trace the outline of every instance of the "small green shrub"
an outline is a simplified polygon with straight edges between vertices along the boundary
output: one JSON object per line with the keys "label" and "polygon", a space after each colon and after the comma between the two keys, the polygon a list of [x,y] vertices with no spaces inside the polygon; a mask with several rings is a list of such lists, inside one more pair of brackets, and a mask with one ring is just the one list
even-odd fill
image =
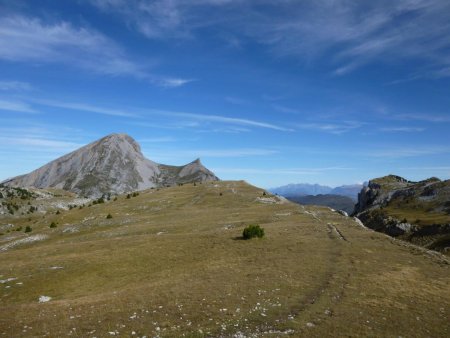
{"label": "small green shrub", "polygon": [[129,194],[127,194],[126,198],[129,199],[131,198],[131,195]]}
{"label": "small green shrub", "polygon": [[246,240],[256,237],[260,238],[264,237],[264,229],[262,228],[258,225],[248,225],[243,231],[243,238]]}
{"label": "small green shrub", "polygon": [[48,226],[51,228],[56,228],[57,226],[55,222],[50,222],[52,223]]}
{"label": "small green shrub", "polygon": [[111,219],[113,216],[109,213],[106,217],[107,219]]}
{"label": "small green shrub", "polygon": [[30,226],[26,226],[25,230],[23,231],[26,233],[28,233],[32,231],[32,228]]}
{"label": "small green shrub", "polygon": [[57,209],[56,215],[59,215],[60,213],[59,209],[58,211]]}

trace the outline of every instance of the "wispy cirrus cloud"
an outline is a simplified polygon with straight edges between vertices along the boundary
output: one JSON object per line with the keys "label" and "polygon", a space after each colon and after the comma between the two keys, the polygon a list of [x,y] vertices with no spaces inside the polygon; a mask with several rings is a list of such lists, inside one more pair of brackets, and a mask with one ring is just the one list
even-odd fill
{"label": "wispy cirrus cloud", "polygon": [[[372,62],[394,62],[406,58],[423,61],[424,68],[441,76],[449,76],[446,71],[450,64],[448,51],[450,42],[447,37],[450,33],[448,14],[450,10],[450,2],[443,0],[415,0],[360,2],[356,3],[342,0],[328,2],[314,1],[305,1],[297,4],[286,2],[283,10],[273,12],[271,16],[247,28],[250,34],[269,46],[273,47],[274,52],[283,55],[297,56],[309,62],[313,62],[332,50],[335,57],[331,59],[336,65],[334,75],[344,75]],[[286,16],[286,9],[291,10]]]}
{"label": "wispy cirrus cloud", "polygon": [[393,114],[388,116],[388,118],[400,120],[411,120],[429,122],[435,123],[444,122],[450,122],[450,116],[448,115],[429,113],[402,113],[400,114]]}
{"label": "wispy cirrus cloud", "polygon": [[283,113],[294,114],[300,114],[300,111],[296,109],[282,105],[275,104],[271,106],[275,109],[275,110]]}
{"label": "wispy cirrus cloud", "polygon": [[[236,0],[194,0],[190,1],[178,0],[157,0],[151,1],[129,0],[89,0],[92,4],[101,10],[110,13],[116,13],[128,24],[147,37],[153,39],[177,38],[188,39],[192,38],[195,31],[201,28],[211,26],[225,20],[227,16],[223,11],[226,7],[242,1]],[[232,15],[232,12],[228,12],[227,15]]]}
{"label": "wispy cirrus cloud", "polygon": [[0,59],[13,62],[19,62],[38,61],[44,63],[57,63],[66,64],[98,73],[113,75],[129,75],[140,77],[144,74],[140,66],[130,60],[122,49],[112,40],[95,30],[81,27],[75,27],[68,22],[62,21],[54,23],[45,23],[37,18],[15,15],[0,18]]}
{"label": "wispy cirrus cloud", "polygon": [[173,78],[167,77],[161,77],[163,78],[155,79],[155,81],[161,86],[167,88],[174,88],[183,86],[197,80],[193,79]]}
{"label": "wispy cirrus cloud", "polygon": [[398,127],[386,127],[380,128],[380,131],[389,132],[421,132],[425,130],[425,128],[419,127],[409,127],[402,126]]}
{"label": "wispy cirrus cloud", "polygon": [[379,158],[397,158],[420,157],[431,156],[435,155],[448,154],[450,153],[450,147],[438,145],[434,146],[430,146],[424,147],[416,146],[418,147],[388,147],[384,149],[367,150],[362,156],[365,156]]}
{"label": "wispy cirrus cloud", "polygon": [[273,149],[259,148],[239,148],[217,149],[213,148],[207,149],[195,149],[195,148],[187,150],[173,149],[164,149],[163,151],[159,148],[153,149],[147,146],[143,148],[144,154],[148,154],[148,158],[161,162],[173,162],[174,160],[186,162],[196,158],[208,159],[229,158],[237,158],[260,157],[273,155],[278,153],[278,151]]}
{"label": "wispy cirrus cloud", "polygon": [[231,96],[227,96],[226,98],[225,96],[225,101],[235,105],[248,105],[249,103],[249,101],[245,99],[237,97]]}
{"label": "wispy cirrus cloud", "polygon": [[[45,22],[38,18],[19,15],[0,17],[0,60],[5,60],[11,62],[38,62],[44,64],[56,63],[70,66],[99,74],[113,76],[129,76],[146,81],[157,86],[168,88],[176,88],[187,84],[195,80],[176,77],[163,76],[151,73],[147,69],[149,65],[143,65],[133,60],[120,45],[110,38],[92,28],[77,27],[67,21],[51,22]],[[0,87],[14,89],[25,88],[23,83],[4,82]]]}
{"label": "wispy cirrus cloud", "polygon": [[[133,122],[145,126],[155,126],[155,122],[147,122],[146,118],[153,115],[159,116],[183,118],[183,119],[191,121],[192,125],[183,125],[186,127],[198,127],[207,122],[215,122],[223,124],[270,129],[280,131],[293,131],[292,129],[276,124],[249,119],[236,117],[232,117],[209,114],[201,114],[163,110],[147,108],[117,109],[107,108],[89,104],[81,103],[72,103],[50,100],[35,100],[36,103],[48,106],[100,114],[123,117],[133,117],[142,119],[138,122]],[[178,121],[177,120],[177,124],[183,123]]]}
{"label": "wispy cirrus cloud", "polygon": [[94,105],[82,103],[70,102],[65,102],[53,100],[44,100],[38,99],[40,100],[33,100],[38,104],[46,106],[66,109],[71,110],[86,112],[99,114],[112,116],[123,117],[139,117],[139,114],[126,110],[121,110],[110,108],[106,108]]}
{"label": "wispy cirrus cloud", "polygon": [[449,46],[450,24],[448,18],[450,3],[446,0],[407,0],[391,1],[387,0],[354,2],[345,0],[323,1],[285,1],[275,2],[268,0],[195,0],[191,1],[177,0],[166,1],[162,0],[149,1],[127,0],[91,0],[90,2],[103,11],[119,15],[125,22],[150,39],[195,39],[199,31],[211,27],[225,31],[242,45],[242,41],[250,39],[268,47],[276,55],[298,57],[308,64],[312,64],[331,51],[333,56],[330,60],[329,66],[334,68],[333,74],[340,76],[350,73],[369,63],[376,62],[396,62],[405,58],[422,61],[422,76],[445,77],[450,76]]}
{"label": "wispy cirrus cloud", "polygon": [[310,122],[294,124],[296,128],[317,131],[329,133],[338,135],[349,132],[353,130],[358,129],[364,125],[364,123],[355,121],[344,121],[339,123],[321,122]]}
{"label": "wispy cirrus cloud", "polygon": [[235,117],[231,117],[216,115],[209,115],[181,112],[158,111],[154,111],[162,114],[166,114],[171,116],[180,117],[201,121],[215,122],[229,124],[240,125],[244,126],[270,129],[280,131],[293,131],[293,129],[266,122],[264,122],[248,119]]}
{"label": "wispy cirrus cloud", "polygon": [[22,127],[10,126],[11,120],[1,120],[2,126],[0,129],[0,151],[8,151],[13,147],[16,153],[15,157],[23,151],[28,154],[32,152],[34,154],[61,154],[77,149],[85,144],[79,141],[79,137],[82,133],[78,130],[62,126],[36,124],[30,121],[24,121]]}
{"label": "wispy cirrus cloud", "polygon": [[272,169],[250,168],[214,168],[212,169],[214,172],[226,174],[245,174],[278,175],[312,175],[321,174],[325,172],[342,171],[355,170],[354,168],[344,167],[320,167],[318,168],[278,168]]}
{"label": "wispy cirrus cloud", "polygon": [[73,150],[79,147],[83,146],[83,144],[65,141],[44,138],[28,137],[0,137],[0,141],[5,144],[19,146],[28,146],[37,148],[41,148],[43,147],[47,149],[58,150]]}
{"label": "wispy cirrus cloud", "polygon": [[175,142],[176,140],[176,139],[172,137],[168,136],[166,137],[162,137],[146,138],[142,138],[137,141],[140,143],[158,143]]}
{"label": "wispy cirrus cloud", "polygon": [[19,101],[15,101],[5,100],[0,99],[0,110],[12,112],[29,113],[36,113],[38,112],[34,109],[27,103]]}
{"label": "wispy cirrus cloud", "polygon": [[19,81],[0,81],[0,90],[5,91],[28,91],[32,89],[33,88],[30,83]]}

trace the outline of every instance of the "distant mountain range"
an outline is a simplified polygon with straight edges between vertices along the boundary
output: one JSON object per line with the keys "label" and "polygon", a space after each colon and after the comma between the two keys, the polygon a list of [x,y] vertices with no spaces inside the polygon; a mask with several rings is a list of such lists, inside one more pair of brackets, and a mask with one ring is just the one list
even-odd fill
{"label": "distant mountain range", "polygon": [[364,185],[360,184],[344,185],[333,188],[325,185],[302,183],[296,184],[290,184],[283,186],[275,188],[269,189],[270,192],[286,197],[295,197],[311,195],[336,195],[349,197],[356,202],[359,193]]}
{"label": "distant mountain range", "polygon": [[58,188],[73,192],[83,196],[92,197],[98,197],[108,193],[116,194],[156,187],[170,186],[190,182],[215,181],[219,180],[215,174],[203,166],[199,159],[183,166],[172,166],[157,163],[145,158],[138,143],[132,138],[125,134],[111,134],[57,159],[28,174],[15,177],[2,182],[5,186],[17,187]]}
{"label": "distant mountain range", "polygon": [[341,210],[346,212],[349,214],[353,213],[355,204],[352,198],[345,196],[326,194],[318,194],[320,195],[292,196],[286,198],[289,200],[300,204],[307,205],[316,205],[327,206],[333,209],[337,210]]}

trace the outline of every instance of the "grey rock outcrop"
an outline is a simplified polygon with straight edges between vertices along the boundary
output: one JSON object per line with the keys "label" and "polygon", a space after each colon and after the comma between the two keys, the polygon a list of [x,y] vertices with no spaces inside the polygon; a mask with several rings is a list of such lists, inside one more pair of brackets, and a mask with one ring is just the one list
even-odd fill
{"label": "grey rock outcrop", "polygon": [[442,250],[450,246],[450,192],[450,180],[442,181],[436,178],[431,178],[418,182],[412,182],[395,175],[384,176],[370,181],[367,187],[363,188],[359,194],[354,214],[359,219],[368,227],[374,230],[407,240],[419,245]]}
{"label": "grey rock outcrop", "polygon": [[181,183],[218,180],[216,176],[202,165],[198,159],[184,166],[169,166],[157,163],[145,158],[138,143],[132,138],[125,134],[111,134],[57,159],[28,174],[12,178],[2,182],[5,186],[20,187],[55,188],[67,190],[84,196],[97,197],[107,193],[115,194],[145,189],[153,187],[169,186]]}

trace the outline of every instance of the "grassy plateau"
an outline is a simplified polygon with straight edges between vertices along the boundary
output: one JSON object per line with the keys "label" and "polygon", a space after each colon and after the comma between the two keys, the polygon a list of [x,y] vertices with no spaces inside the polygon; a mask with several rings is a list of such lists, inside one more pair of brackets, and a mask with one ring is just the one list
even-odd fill
{"label": "grassy plateau", "polygon": [[[147,190],[134,197],[125,195],[98,204],[63,210],[55,203],[30,214],[0,214],[0,225],[10,224],[0,237],[0,337],[285,337],[450,337],[450,277],[448,261],[444,256],[366,229],[349,217],[345,217],[325,207],[301,206],[271,195],[242,181],[223,181]],[[242,240],[242,230],[250,224],[257,224],[264,228],[265,237]],[[31,232],[13,230],[31,226]],[[69,201],[75,197],[64,195],[59,199]],[[40,204],[51,203],[43,199]]]}

